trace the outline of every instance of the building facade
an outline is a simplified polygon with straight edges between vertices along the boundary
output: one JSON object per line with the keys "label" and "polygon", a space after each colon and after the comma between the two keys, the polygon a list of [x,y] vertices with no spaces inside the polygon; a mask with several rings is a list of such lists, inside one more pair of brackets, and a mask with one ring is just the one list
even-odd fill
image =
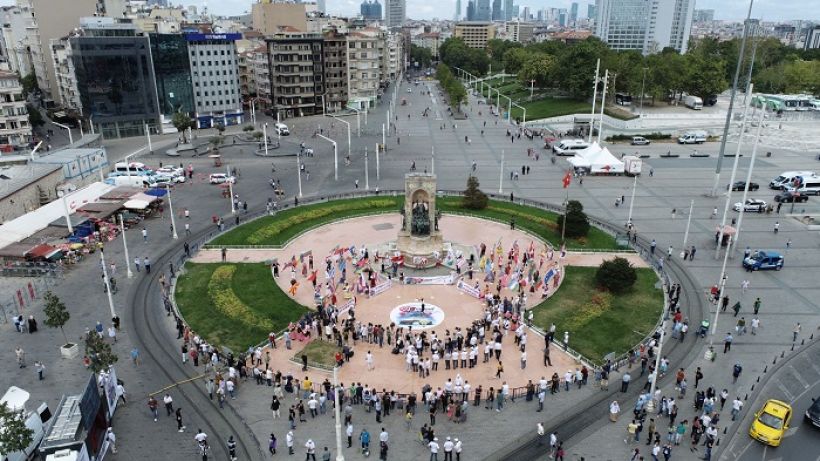
{"label": "building facade", "polygon": [[514,15],[514,1],[512,0],[505,0],[504,5],[504,14],[503,16],[505,21],[510,21],[513,19]]}
{"label": "building facade", "polygon": [[490,0],[477,0],[475,16],[476,16],[476,21],[490,21],[492,17],[490,6]]}
{"label": "building facade", "polygon": [[279,34],[267,39],[270,70],[272,109],[283,118],[295,117],[322,113],[321,97],[324,93],[324,55],[323,51],[324,39],[318,34],[292,32]]}
{"label": "building facade", "polygon": [[534,41],[534,35],[535,25],[532,23],[516,21],[505,22],[505,29],[508,40],[510,40],[521,43],[528,43]]}
{"label": "building facade", "polygon": [[149,40],[147,36],[137,35],[133,24],[120,23],[111,18],[94,17],[80,19],[80,25],[83,33],[69,38],[78,88],[84,117],[94,126],[94,131],[101,133],[104,138],[114,138],[144,135],[146,126],[156,126],[159,120],[157,97]]}
{"label": "building facade", "polygon": [[348,95],[348,79],[347,56],[348,45],[347,36],[332,30],[325,33],[323,38],[324,42],[323,46],[324,60],[324,80],[325,84],[324,107],[326,112],[334,112],[342,110],[347,105]]}
{"label": "building facade", "polygon": [[811,28],[807,30],[806,39],[804,43],[804,50],[815,49],[820,48],[820,25]]}
{"label": "building facade", "polygon": [[153,66],[156,80],[158,104],[163,131],[167,131],[172,125],[173,115],[177,112],[182,112],[192,117],[195,115],[196,107],[194,99],[192,78],[189,54],[188,42],[183,35],[175,34],[149,34]]}
{"label": "building facade", "polygon": [[490,22],[480,21],[468,21],[457,23],[455,26],[453,37],[461,38],[469,48],[486,49],[488,40],[495,38],[496,34],[496,25]]}
{"label": "building facade", "polygon": [[688,48],[688,41],[692,23],[694,7],[694,0],[596,0],[597,17],[595,23],[595,34],[611,48],[617,50],[639,50],[644,54],[657,53],[668,46],[681,53],[685,53]]}
{"label": "building facade", "polygon": [[76,78],[76,76],[69,37],[64,37],[60,39],[55,39],[51,41],[51,52],[54,62],[56,81],[56,87],[59,98],[60,104],[63,108],[75,111],[82,116],[82,104]]}
{"label": "building facade", "polygon": [[494,21],[504,21],[504,13],[502,4],[502,0],[493,0],[491,15],[491,19]]}
{"label": "building facade", "polygon": [[28,114],[22,86],[16,74],[8,71],[0,71],[0,149],[4,150],[15,147],[26,147],[32,142],[32,128],[29,123]]}
{"label": "building facade", "polygon": [[304,3],[295,3],[274,2],[270,0],[262,0],[253,4],[251,9],[253,28],[267,36],[273,35],[279,32],[281,27],[291,27],[301,32],[307,31],[306,6]]}
{"label": "building facade", "polygon": [[363,109],[370,106],[374,106],[379,94],[382,80],[383,54],[385,45],[383,32],[378,29],[366,28],[352,31],[348,35],[348,105],[359,109]]}
{"label": "building facade", "polygon": [[243,111],[239,81],[238,58],[235,40],[241,39],[241,33],[215,34],[190,33],[183,35],[188,45],[191,77],[193,85],[196,124],[198,128],[207,128],[219,125],[225,126],[242,124]]}
{"label": "building facade", "polygon": [[388,29],[399,28],[403,26],[406,19],[406,0],[385,0],[385,23]]}

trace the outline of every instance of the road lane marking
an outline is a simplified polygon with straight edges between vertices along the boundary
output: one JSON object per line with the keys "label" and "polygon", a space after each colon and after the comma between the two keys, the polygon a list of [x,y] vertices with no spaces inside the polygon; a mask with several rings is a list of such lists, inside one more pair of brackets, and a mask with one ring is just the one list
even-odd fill
{"label": "road lane marking", "polygon": [[779,379],[778,379],[777,383],[777,387],[782,391],[790,402],[794,401],[795,397],[793,395]]}
{"label": "road lane marking", "polygon": [[800,374],[797,369],[790,365],[790,368],[794,373],[795,378],[803,385],[804,389],[807,389],[810,385],[804,380]]}

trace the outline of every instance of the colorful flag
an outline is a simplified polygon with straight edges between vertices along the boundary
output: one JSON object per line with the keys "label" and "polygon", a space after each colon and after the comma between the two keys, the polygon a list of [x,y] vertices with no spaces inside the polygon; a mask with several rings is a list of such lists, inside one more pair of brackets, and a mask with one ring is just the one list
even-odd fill
{"label": "colorful flag", "polygon": [[568,188],[571,182],[571,178],[572,178],[570,171],[568,170],[564,176],[562,180],[563,186],[563,188]]}

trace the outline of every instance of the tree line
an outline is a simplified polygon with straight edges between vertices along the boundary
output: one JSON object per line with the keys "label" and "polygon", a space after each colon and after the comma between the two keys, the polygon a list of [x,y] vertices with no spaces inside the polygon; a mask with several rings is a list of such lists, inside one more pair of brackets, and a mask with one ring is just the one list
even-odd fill
{"label": "tree line", "polygon": [[[643,86],[644,95],[661,100],[668,100],[686,93],[708,98],[728,89],[733,78],[740,47],[740,39],[725,41],[709,38],[692,41],[688,53],[680,54],[668,47],[659,53],[644,56],[638,51],[613,51],[597,37],[590,37],[585,40],[569,44],[558,41],[548,41],[524,46],[520,43],[497,39],[490,40],[485,50],[469,48],[458,38],[449,38],[438,48],[442,62],[452,67],[458,67],[476,75],[486,75],[491,62],[502,66],[507,73],[516,73],[520,82],[527,87],[532,83],[538,88],[551,89],[578,99],[586,99],[592,96],[596,60],[601,58],[601,77],[606,68],[610,73],[608,91],[640,95]],[[739,86],[742,91],[746,86],[752,48],[756,57],[751,77],[756,91],[770,93],[808,93],[820,96],[820,50],[800,50],[783,45],[778,39],[770,38],[754,38],[747,42]]]}
{"label": "tree line", "polygon": [[447,92],[450,102],[451,107],[455,110],[460,111],[461,104],[467,97],[466,89],[461,81],[452,74],[452,72],[448,66],[444,64],[438,64],[436,71],[436,78],[443,89]]}

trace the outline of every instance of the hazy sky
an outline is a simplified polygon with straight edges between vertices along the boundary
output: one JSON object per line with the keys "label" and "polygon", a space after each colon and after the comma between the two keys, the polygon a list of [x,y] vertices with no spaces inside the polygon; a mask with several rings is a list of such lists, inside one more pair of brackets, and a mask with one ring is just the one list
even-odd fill
{"label": "hazy sky", "polygon": [[[810,19],[814,16],[820,17],[816,7],[816,0],[756,0],[752,16],[767,21],[799,19]],[[452,18],[455,12],[456,0],[407,0],[408,17],[415,19]],[[696,7],[715,9],[715,18],[741,20],[745,18],[749,3],[748,0],[699,0]],[[169,0],[174,4],[194,5],[201,7],[207,4],[213,13],[231,15],[249,11],[252,0]],[[326,0],[328,12],[332,14],[345,15],[358,15],[361,0]],[[521,7],[529,6],[532,11],[547,7],[569,8],[573,0],[517,0]],[[579,5],[579,17],[586,17],[587,4],[595,2],[580,0]],[[0,5],[12,5],[15,0],[0,0]],[[466,15],[466,7],[468,0],[462,0],[462,15]],[[385,0],[378,0],[384,5]]]}

